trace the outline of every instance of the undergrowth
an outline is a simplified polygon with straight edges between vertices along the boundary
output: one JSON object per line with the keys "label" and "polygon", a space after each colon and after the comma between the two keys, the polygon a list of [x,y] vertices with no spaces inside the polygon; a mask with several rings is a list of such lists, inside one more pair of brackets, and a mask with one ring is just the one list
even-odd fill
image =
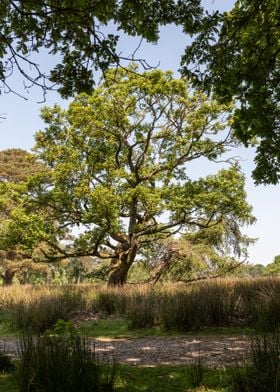
{"label": "undergrowth", "polygon": [[227,279],[186,285],[162,285],[155,288],[148,286],[126,286],[122,288],[108,288],[103,285],[57,286],[46,286],[42,287],[22,286],[0,287],[0,323],[6,323],[11,328],[39,333],[53,327],[58,319],[71,320],[81,313],[90,313],[102,318],[114,317],[123,319],[131,329],[156,328],[167,331],[175,330],[184,332],[195,331],[201,331],[208,328],[248,328],[263,331],[273,331],[280,327],[280,278],[263,278],[252,280],[241,279],[231,280]]}

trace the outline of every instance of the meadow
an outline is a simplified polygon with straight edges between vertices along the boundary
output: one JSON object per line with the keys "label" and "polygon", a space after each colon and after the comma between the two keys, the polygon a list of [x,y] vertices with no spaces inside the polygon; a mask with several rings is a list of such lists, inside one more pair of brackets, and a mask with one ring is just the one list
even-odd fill
{"label": "meadow", "polygon": [[[224,334],[247,333],[251,342],[250,361],[258,369],[257,374],[264,378],[257,383],[262,385],[264,379],[279,379],[280,365],[279,361],[280,343],[278,331],[280,324],[280,278],[260,278],[258,279],[223,279],[185,285],[162,284],[158,287],[130,285],[118,288],[108,288],[104,285],[90,284],[75,285],[21,286],[0,287],[0,336],[36,336],[44,339],[51,335],[59,336],[54,349],[61,350],[61,340],[67,345],[62,348],[67,351],[69,340],[63,340],[73,329],[78,337],[78,343],[70,342],[82,352],[87,359],[85,337],[133,337],[196,334]],[[256,385],[250,387],[247,379],[257,379],[251,376],[256,370],[244,365],[241,369],[207,369],[197,361],[189,366],[172,366],[136,367],[125,365],[117,366],[118,370],[108,391],[204,391],[256,391]],[[0,390],[5,392],[14,391],[26,392],[30,389],[18,389],[15,375],[11,373],[0,376]],[[275,386],[267,391],[277,391],[279,381],[275,381]],[[36,358],[45,357],[49,354],[40,351]],[[43,350],[33,346],[27,350]],[[273,363],[273,369],[265,362]]]}

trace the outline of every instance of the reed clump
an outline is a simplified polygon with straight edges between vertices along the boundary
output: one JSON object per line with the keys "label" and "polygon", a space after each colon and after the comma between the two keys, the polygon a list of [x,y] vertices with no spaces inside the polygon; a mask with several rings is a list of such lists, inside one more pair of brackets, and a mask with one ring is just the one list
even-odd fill
{"label": "reed clump", "polygon": [[42,287],[24,286],[0,287],[0,321],[4,321],[21,330],[29,329],[36,332],[41,332],[52,327],[58,319],[70,320],[73,314],[80,312],[93,312],[103,317],[114,316],[125,319],[131,328],[159,327],[165,330],[179,330],[183,331],[200,330],[211,327],[249,327],[257,330],[272,331],[277,330],[280,326],[280,278],[247,279],[221,279],[186,285],[162,284],[157,287],[153,287],[146,285],[129,285],[119,288],[109,288],[104,285],[96,285],[46,286]]}

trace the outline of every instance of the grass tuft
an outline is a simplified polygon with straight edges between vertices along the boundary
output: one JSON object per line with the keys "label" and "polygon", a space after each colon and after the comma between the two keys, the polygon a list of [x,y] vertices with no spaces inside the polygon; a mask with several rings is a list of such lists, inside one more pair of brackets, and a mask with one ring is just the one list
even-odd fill
{"label": "grass tuft", "polygon": [[99,392],[109,392],[114,391],[115,375],[115,366],[100,364],[95,354],[94,349],[87,340],[77,335],[69,335],[38,336],[26,335],[21,338],[19,350],[19,362],[17,366],[16,377],[18,384],[19,392],[90,392],[94,391]]}

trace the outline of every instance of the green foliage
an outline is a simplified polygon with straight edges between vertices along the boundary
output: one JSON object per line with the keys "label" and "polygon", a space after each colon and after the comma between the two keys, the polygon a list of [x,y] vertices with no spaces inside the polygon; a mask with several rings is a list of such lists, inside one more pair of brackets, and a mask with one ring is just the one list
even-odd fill
{"label": "green foliage", "polygon": [[275,256],[272,263],[266,265],[264,270],[264,274],[267,275],[279,275],[280,273],[280,255],[276,255],[278,256]]}
{"label": "green foliage", "polygon": [[280,264],[280,255],[278,255],[274,257],[273,262],[275,264]]}
{"label": "green foliage", "polygon": [[[37,216],[33,209],[32,211],[27,207],[24,212],[19,205],[18,194],[24,192],[29,193],[30,191],[25,183],[29,180],[31,184],[47,178],[48,174],[48,169],[32,154],[20,149],[9,149],[0,152],[0,216],[1,220],[0,227],[0,275],[3,281],[3,284],[8,285],[12,283],[14,276],[18,275],[19,279],[23,279],[31,271],[47,276],[48,274],[48,269],[46,265],[38,264],[33,264],[31,259],[32,255],[29,253],[30,257],[24,255],[12,244],[20,238],[24,242],[23,238],[25,238],[28,248],[32,242],[29,230],[39,230],[43,225],[43,218]],[[16,225],[14,220],[17,221]]]}
{"label": "green foliage", "polygon": [[[94,85],[94,70],[103,72],[113,65],[118,65],[130,59],[120,55],[117,46],[121,35],[120,31],[133,37],[138,36],[155,43],[159,37],[159,30],[161,26],[172,23],[177,24],[182,24],[185,32],[194,33],[199,30],[203,11],[198,0],[185,3],[180,1],[160,0],[143,0],[139,2],[133,2],[128,0],[116,1],[117,0],[91,2],[87,0],[72,1],[64,0],[54,5],[53,1],[29,0],[14,2],[5,0],[0,3],[0,21],[2,38],[0,48],[0,79],[3,84],[3,88],[9,89],[9,77],[13,72],[18,73],[27,80],[26,88],[39,85],[45,90],[57,86],[61,95],[67,97],[82,92],[91,92]],[[40,51],[45,48],[49,55],[57,55],[55,59],[59,59],[48,73],[50,74],[49,81],[45,75],[46,71],[42,65],[37,66],[37,59],[31,56]],[[145,60],[140,60],[145,68],[149,67]],[[133,55],[131,59],[137,60]]]}
{"label": "green foliage", "polygon": [[234,270],[232,275],[236,277],[237,277],[258,278],[264,276],[266,267],[264,265],[260,264],[253,264],[245,263],[247,264],[243,264],[236,270]]}
{"label": "green foliage", "polygon": [[[279,181],[280,166],[279,147],[279,110],[280,90],[279,86],[280,64],[280,55],[279,48],[280,42],[279,21],[280,5],[278,0],[269,0],[259,1],[242,0],[236,1],[232,10],[222,15],[216,14],[207,26],[187,49],[182,61],[184,74],[191,74],[195,81],[203,84],[208,91],[212,91],[223,102],[228,102],[233,99],[238,102],[234,115],[233,127],[236,135],[246,146],[254,144],[257,140],[256,167],[253,173],[256,183],[275,184]],[[186,65],[192,65],[191,72]]]}
{"label": "green foliage", "polygon": [[[37,247],[41,249],[40,256],[46,259],[55,260],[69,256],[89,255],[111,260],[109,284],[120,285],[125,283],[129,269],[139,254],[140,250],[157,241],[168,237],[180,229],[184,232],[194,231],[198,228],[208,228],[223,222],[233,222],[228,228],[237,243],[240,236],[239,226],[253,222],[251,207],[247,204],[243,176],[236,165],[204,178],[193,180],[188,177],[188,163],[202,157],[213,162],[234,142],[229,135],[225,135],[224,129],[230,124],[230,106],[218,104],[200,91],[193,91],[186,80],[175,80],[170,72],[153,71],[138,75],[134,66],[126,70],[108,70],[105,81],[90,95],[79,95],[65,111],[57,106],[43,109],[42,116],[46,124],[46,129],[36,134],[38,156],[51,171],[47,182],[36,182],[19,192],[18,205],[10,218],[1,223],[0,243],[11,248],[19,246],[25,253]],[[84,230],[72,236],[67,235],[74,228],[79,229],[81,224]],[[67,245],[60,246],[63,238],[67,238]]]}
{"label": "green foliage", "polygon": [[72,322],[70,321],[66,321],[62,319],[58,319],[54,326],[53,331],[55,335],[68,335],[71,337],[75,335],[77,331],[76,330]]}

